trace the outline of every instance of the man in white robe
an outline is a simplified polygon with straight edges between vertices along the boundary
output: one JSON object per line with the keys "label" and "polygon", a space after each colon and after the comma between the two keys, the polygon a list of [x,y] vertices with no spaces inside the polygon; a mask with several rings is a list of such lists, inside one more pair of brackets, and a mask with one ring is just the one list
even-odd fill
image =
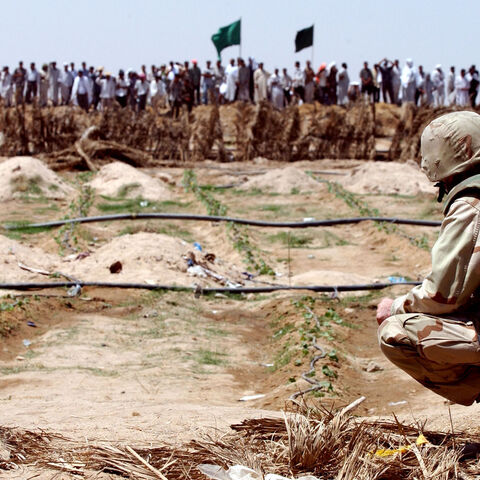
{"label": "man in white robe", "polygon": [[103,71],[99,69],[99,75],[95,82],[100,88],[99,98],[101,102],[102,110],[104,111],[108,108],[112,106],[115,95],[116,89],[116,83],[110,72],[106,72],[103,76]]}
{"label": "man in white robe", "polygon": [[293,93],[297,99],[297,103],[304,101],[304,96],[305,76],[304,71],[300,67],[300,62],[295,62],[295,66],[292,77],[292,85]]}
{"label": "man in white robe", "polygon": [[279,109],[283,109],[285,100],[283,90],[282,81],[279,75],[279,71],[277,67],[274,71],[274,74],[271,75],[268,80],[268,87],[270,91],[271,101],[274,107]]}
{"label": "man in white robe", "polygon": [[433,86],[433,103],[435,107],[443,106],[445,101],[445,86],[444,75],[440,64],[438,64],[432,72],[431,77],[432,82]]}
{"label": "man in white robe", "polygon": [[59,85],[60,71],[57,67],[55,61],[50,63],[48,69],[49,91],[49,96],[51,101],[54,106],[58,106],[59,96]]}
{"label": "man in white robe", "polygon": [[403,103],[415,103],[416,81],[416,73],[414,68],[412,59],[408,58],[406,61],[406,64],[403,68],[401,76],[402,98]]}
{"label": "man in white robe", "polygon": [[259,62],[258,68],[254,73],[254,100],[256,104],[268,98],[268,90],[267,92],[268,84],[268,79],[270,75],[264,70],[263,66],[263,62]]}
{"label": "man in white robe", "polygon": [[236,94],[238,78],[238,68],[235,64],[235,60],[231,58],[229,65],[225,68],[226,84],[226,92],[224,96],[228,102],[232,102],[236,99]]}
{"label": "man in white robe", "polygon": [[465,106],[469,105],[469,91],[470,83],[467,78],[465,69],[461,69],[460,74],[455,79],[455,104],[461,106]]}
{"label": "man in white robe", "polygon": [[62,105],[66,105],[70,102],[71,93],[73,85],[73,76],[72,72],[68,69],[68,63],[64,63],[64,69],[61,73],[59,81],[60,83],[60,89],[61,93]]}
{"label": "man in white robe", "polygon": [[350,82],[348,71],[347,63],[342,63],[342,67],[338,75],[338,105],[344,105],[348,103],[348,90]]}
{"label": "man in white robe", "polygon": [[11,107],[13,104],[13,85],[12,76],[9,70],[9,66],[4,66],[0,79],[0,96],[2,97],[4,106],[7,107]]}

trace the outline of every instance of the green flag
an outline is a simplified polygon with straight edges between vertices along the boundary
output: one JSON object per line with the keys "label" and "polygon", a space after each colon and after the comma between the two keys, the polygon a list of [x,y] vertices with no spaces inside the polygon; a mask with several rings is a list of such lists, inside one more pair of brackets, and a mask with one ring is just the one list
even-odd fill
{"label": "green flag", "polygon": [[237,20],[239,21],[234,22],[229,25],[220,28],[218,32],[214,34],[211,38],[217,50],[219,59],[220,59],[221,55],[221,51],[225,48],[234,45],[240,45],[241,37],[241,20]]}
{"label": "green flag", "polygon": [[295,53],[305,48],[309,47],[313,45],[313,40],[314,26],[312,26],[304,29],[297,32],[295,39]]}

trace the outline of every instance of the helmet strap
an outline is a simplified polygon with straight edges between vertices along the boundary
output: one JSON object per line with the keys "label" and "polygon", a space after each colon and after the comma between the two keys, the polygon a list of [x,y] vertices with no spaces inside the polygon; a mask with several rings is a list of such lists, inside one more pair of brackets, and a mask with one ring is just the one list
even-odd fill
{"label": "helmet strap", "polygon": [[439,190],[437,198],[437,202],[441,203],[445,194],[447,193],[447,189],[445,184],[443,183],[445,182],[439,181],[441,182],[437,182],[434,186],[439,188]]}

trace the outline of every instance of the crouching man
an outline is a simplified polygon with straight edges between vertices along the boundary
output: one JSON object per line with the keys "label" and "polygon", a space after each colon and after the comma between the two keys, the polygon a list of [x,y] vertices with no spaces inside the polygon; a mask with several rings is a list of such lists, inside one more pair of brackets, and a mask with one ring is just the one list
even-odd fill
{"label": "crouching man", "polygon": [[429,179],[440,188],[439,202],[445,193],[444,218],[438,239],[432,250],[432,270],[422,283],[405,295],[394,299],[383,298],[377,307],[378,335],[381,349],[389,360],[432,391],[455,403],[467,405],[480,401],[480,346],[478,336],[480,324],[480,115],[473,112],[462,111],[444,115],[432,121],[424,130],[421,140],[422,169]]}

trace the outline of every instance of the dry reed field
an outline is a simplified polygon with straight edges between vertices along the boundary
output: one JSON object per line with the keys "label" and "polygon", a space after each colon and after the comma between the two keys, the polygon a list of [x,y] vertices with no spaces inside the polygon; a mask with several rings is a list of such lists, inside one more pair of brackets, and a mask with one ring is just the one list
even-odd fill
{"label": "dry reed field", "polygon": [[[358,105],[348,109],[307,104],[280,112],[267,105],[240,104],[200,107],[174,121],[163,111],[147,111],[141,115],[119,110],[87,115],[67,108],[0,111],[0,225],[0,338],[0,478],[13,479],[268,479],[446,479],[475,479],[480,475],[480,464],[474,453],[480,441],[479,408],[449,405],[382,358],[376,339],[375,307],[382,296],[400,295],[409,287],[393,283],[398,279],[419,282],[430,269],[430,252],[439,227],[372,222],[302,228],[251,226],[228,221],[190,220],[184,216],[204,215],[274,222],[297,222],[379,216],[441,221],[441,205],[417,164],[422,126],[444,110]],[[392,283],[386,290],[312,292],[308,290],[257,292],[259,287],[370,285]],[[30,225],[62,219],[73,222],[58,226]],[[101,216],[93,223],[79,223],[75,218]],[[107,215],[123,215],[129,218],[112,221]],[[155,214],[178,215],[160,219]]]}

